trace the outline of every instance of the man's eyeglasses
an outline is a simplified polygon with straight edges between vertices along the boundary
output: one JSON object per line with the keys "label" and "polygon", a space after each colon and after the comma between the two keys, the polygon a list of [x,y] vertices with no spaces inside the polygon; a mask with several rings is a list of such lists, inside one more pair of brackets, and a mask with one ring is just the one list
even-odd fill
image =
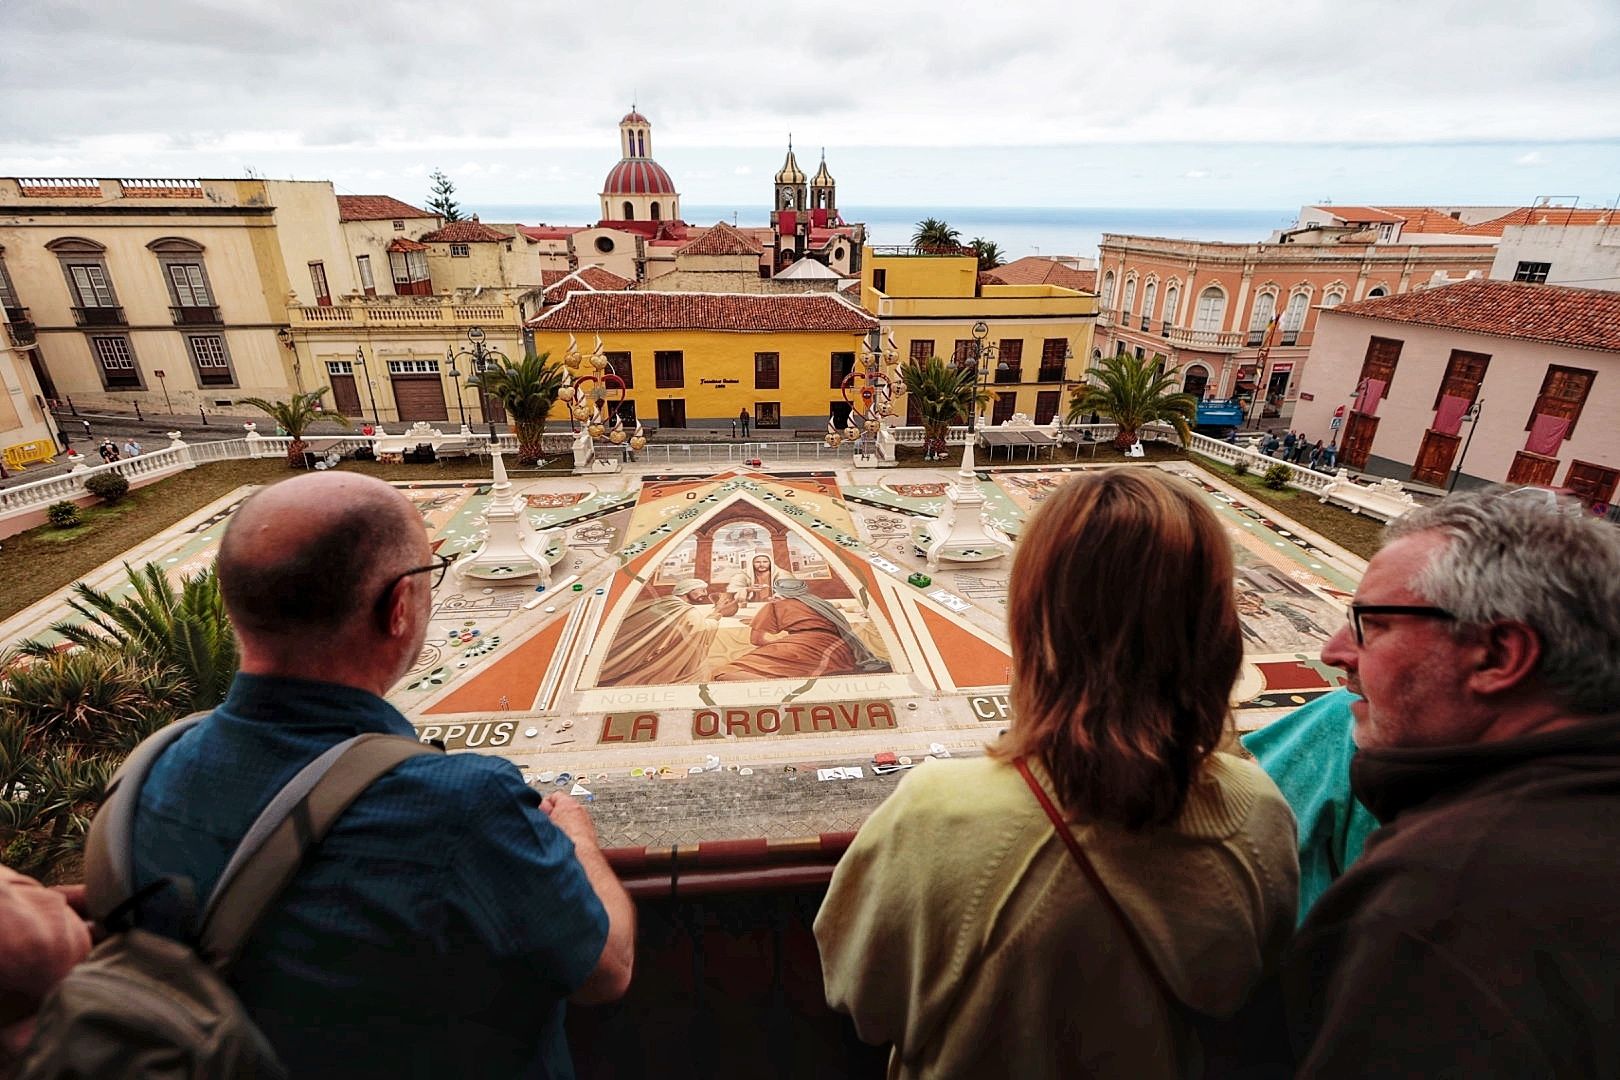
{"label": "man's eyeglasses", "polygon": [[1364,645],[1363,618],[1368,615],[1377,616],[1397,615],[1455,621],[1458,617],[1445,609],[1433,606],[1409,605],[1387,605],[1351,603],[1347,611],[1347,619],[1358,647]]}
{"label": "man's eyeglasses", "polygon": [[431,587],[436,590],[442,582],[448,569],[455,560],[448,556],[436,556],[434,563],[405,571],[391,579],[379,595],[375,610],[380,620],[386,617],[386,605],[394,587],[401,581],[416,574],[435,573]]}

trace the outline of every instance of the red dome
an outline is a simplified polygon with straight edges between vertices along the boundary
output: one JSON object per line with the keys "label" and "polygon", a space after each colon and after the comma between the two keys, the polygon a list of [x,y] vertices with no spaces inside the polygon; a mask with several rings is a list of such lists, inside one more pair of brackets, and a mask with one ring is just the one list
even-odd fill
{"label": "red dome", "polygon": [[653,160],[643,159],[623,159],[610,171],[604,183],[603,194],[610,195],[624,194],[647,195],[677,195],[674,184],[666,171]]}
{"label": "red dome", "polygon": [[635,123],[647,124],[650,122],[637,111],[633,109],[621,119],[620,124]]}

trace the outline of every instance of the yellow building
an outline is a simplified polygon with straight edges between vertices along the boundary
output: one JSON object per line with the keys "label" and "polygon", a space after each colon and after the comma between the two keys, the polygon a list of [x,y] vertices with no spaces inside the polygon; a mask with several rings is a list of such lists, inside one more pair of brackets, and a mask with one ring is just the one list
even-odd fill
{"label": "yellow building", "polygon": [[621,413],[629,426],[637,416],[649,427],[726,429],[745,410],[760,433],[783,429],[823,430],[830,416],[842,420],[849,410],[840,389],[869,335],[878,328],[879,322],[837,294],[787,295],[638,292],[576,292],[528,322],[536,350],[560,361],[567,354],[571,335],[588,356],[599,334],[614,371],[627,384]]}
{"label": "yellow building", "polygon": [[[971,362],[976,350],[975,325],[985,325],[986,363],[995,362],[989,422],[1000,423],[1020,412],[1043,424],[1066,410],[1066,385],[1083,378],[1098,310],[1096,295],[1048,284],[1028,285],[980,284],[976,258],[971,255],[921,255],[898,249],[869,249],[862,271],[861,305],[880,319],[886,336],[892,334],[901,361],[933,355],[962,362]],[[913,408],[908,423],[921,423]]]}
{"label": "yellow building", "polygon": [[57,447],[52,427],[46,415],[44,398],[31,361],[34,337],[31,326],[25,322],[12,322],[13,312],[21,319],[26,313],[16,304],[3,268],[0,264],[0,462],[9,470],[20,470],[31,465],[47,463],[54,457]]}

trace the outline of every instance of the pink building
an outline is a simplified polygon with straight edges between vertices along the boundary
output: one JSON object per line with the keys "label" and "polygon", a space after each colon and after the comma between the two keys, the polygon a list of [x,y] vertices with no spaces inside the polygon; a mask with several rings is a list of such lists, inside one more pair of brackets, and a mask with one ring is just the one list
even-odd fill
{"label": "pink building", "polygon": [[1440,487],[1449,486],[1454,469],[1464,485],[1497,482],[1567,487],[1591,504],[1611,503],[1620,474],[1620,293],[1492,280],[1469,280],[1421,292],[1359,302],[1322,312],[1293,422],[1311,439],[1335,439],[1340,446],[1339,463],[1351,468]]}
{"label": "pink building", "polygon": [[1112,234],[1103,236],[1096,277],[1101,306],[1093,356],[1122,351],[1144,356],[1161,354],[1183,371],[1183,388],[1203,398],[1236,399],[1248,410],[1258,392],[1263,414],[1286,422],[1293,412],[1320,311],[1369,298],[1398,295],[1489,273],[1504,227],[1550,213],[1585,216],[1589,211],[1543,211],[1505,207],[1391,207],[1305,206],[1294,226],[1261,243],[1244,244]]}

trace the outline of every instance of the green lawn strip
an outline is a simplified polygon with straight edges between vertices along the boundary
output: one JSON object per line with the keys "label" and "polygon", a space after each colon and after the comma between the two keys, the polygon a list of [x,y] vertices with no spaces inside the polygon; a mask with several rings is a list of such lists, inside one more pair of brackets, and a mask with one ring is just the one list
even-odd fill
{"label": "green lawn strip", "polygon": [[1319,497],[1307,491],[1290,488],[1279,491],[1265,486],[1260,475],[1253,472],[1240,476],[1226,463],[1193,454],[1187,456],[1191,462],[1227,484],[1240,489],[1251,499],[1274,508],[1299,524],[1364,559],[1371,559],[1379,548],[1385,524],[1374,517],[1355,514],[1336,506],[1320,502]]}
{"label": "green lawn strip", "polygon": [[[232,460],[209,463],[133,491],[115,506],[92,505],[82,508],[83,524],[65,531],[44,525],[0,541],[0,620],[8,617],[79,579],[239,487],[250,484],[267,484],[303,474],[303,470],[289,468],[282,457],[256,460]],[[383,465],[373,462],[345,461],[340,468],[393,481],[488,479],[489,467],[484,459],[469,458],[431,464]],[[536,475],[569,475],[566,469],[527,470],[511,467],[514,480]]]}

